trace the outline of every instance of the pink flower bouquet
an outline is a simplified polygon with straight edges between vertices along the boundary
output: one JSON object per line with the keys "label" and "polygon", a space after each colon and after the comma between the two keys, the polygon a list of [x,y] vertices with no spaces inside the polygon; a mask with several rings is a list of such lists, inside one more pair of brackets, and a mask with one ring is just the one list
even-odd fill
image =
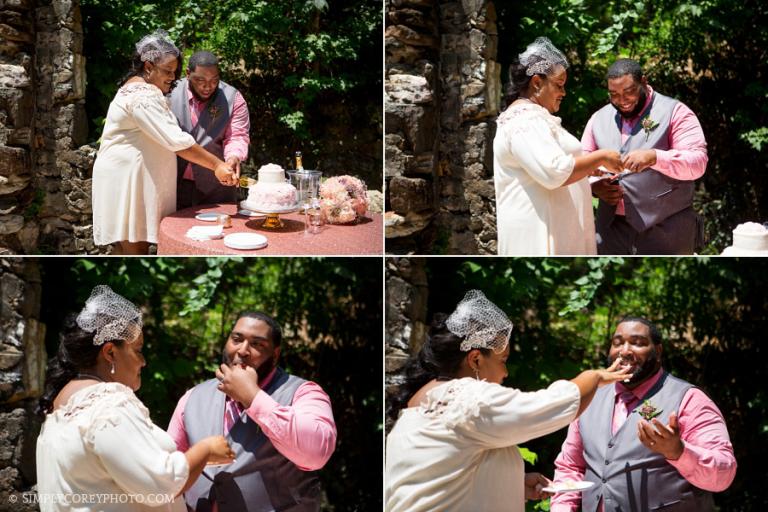
{"label": "pink flower bouquet", "polygon": [[368,206],[368,202],[365,183],[360,179],[347,175],[343,175],[329,178],[320,184],[320,208],[325,221],[332,224],[343,224],[355,222],[358,218],[366,213]]}

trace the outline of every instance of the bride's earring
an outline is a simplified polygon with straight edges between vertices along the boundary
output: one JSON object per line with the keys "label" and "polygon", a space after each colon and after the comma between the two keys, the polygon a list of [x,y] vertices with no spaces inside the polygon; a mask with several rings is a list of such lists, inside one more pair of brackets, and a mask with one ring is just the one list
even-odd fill
{"label": "bride's earring", "polygon": [[479,369],[475,368],[474,371],[476,379],[476,380],[480,380],[479,373]]}
{"label": "bride's earring", "polygon": [[110,374],[115,374],[115,365],[113,361],[111,364]]}

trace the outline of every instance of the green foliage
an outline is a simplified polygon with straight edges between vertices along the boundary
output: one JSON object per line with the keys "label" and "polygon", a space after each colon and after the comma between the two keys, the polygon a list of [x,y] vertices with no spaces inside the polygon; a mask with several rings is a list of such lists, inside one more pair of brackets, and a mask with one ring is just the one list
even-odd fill
{"label": "green foliage", "polygon": [[380,483],[382,415],[381,318],[382,304],[381,263],[380,259],[282,258],[48,258],[41,260],[43,287],[41,316],[47,327],[47,353],[56,354],[58,327],[67,312],[79,310],[95,284],[107,284],[144,309],[145,354],[147,363],[138,395],[147,406],[155,423],[165,428],[179,398],[193,385],[211,377],[221,358],[221,349],[239,311],[259,309],[275,317],[283,328],[284,338],[280,364],[290,372],[319,383],[331,398],[338,431],[337,450],[326,467],[320,473],[327,499],[324,510],[372,510],[381,507]]}
{"label": "green foliage", "polygon": [[768,187],[768,153],[761,150],[768,141],[768,83],[765,79],[768,69],[765,50],[768,46],[768,4],[757,0],[708,0],[693,2],[689,0],[637,0],[602,2],[591,0],[533,0],[525,2],[499,3],[499,60],[505,68],[536,36],[547,36],[568,56],[570,64],[566,96],[558,114],[569,131],[580,136],[591,114],[608,102],[604,75],[609,65],[620,56],[638,60],[655,90],[678,99],[691,108],[700,120],[707,140],[709,161],[707,171],[697,187],[695,207],[704,217],[708,241],[704,254],[718,254],[731,243],[731,231],[740,221],[765,221],[768,214],[766,194]]}
{"label": "green foliage", "polygon": [[740,139],[747,141],[754,149],[758,151],[762,151],[762,145],[768,143],[768,127],[762,127],[755,130],[748,131],[740,135]]}
{"label": "green foliage", "polygon": [[518,447],[520,454],[524,461],[532,465],[536,463],[538,457],[537,454],[524,447]]}
{"label": "green foliage", "polygon": [[25,220],[29,220],[37,217],[43,206],[45,200],[46,194],[45,190],[39,188],[34,190],[34,197],[32,201],[25,208],[23,212],[23,216]]}
{"label": "green foliage", "polygon": [[[491,258],[479,259],[429,258],[426,264],[429,294],[428,317],[437,312],[450,313],[467,289],[478,288],[507,313],[514,324],[506,385],[525,390],[540,389],[561,378],[572,378],[585,369],[605,366],[609,339],[618,320],[626,314],[645,316],[658,325],[663,334],[663,362],[665,369],[703,389],[715,402],[725,417],[740,469],[733,486],[715,498],[720,510],[737,511],[762,510],[758,505],[768,502],[768,494],[761,480],[764,474],[761,454],[768,443],[768,395],[756,385],[768,362],[763,340],[768,326],[768,260],[757,258],[602,258],[582,259],[556,258]],[[555,473],[553,464],[567,432],[563,429],[552,435],[526,442],[524,452],[539,455],[532,468],[550,477]],[[527,503],[528,510],[544,510],[542,504]]]}

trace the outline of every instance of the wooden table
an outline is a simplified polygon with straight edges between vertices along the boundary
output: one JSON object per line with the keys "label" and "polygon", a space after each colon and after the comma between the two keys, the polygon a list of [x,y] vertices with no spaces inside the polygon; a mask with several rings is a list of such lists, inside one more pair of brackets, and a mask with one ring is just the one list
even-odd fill
{"label": "wooden table", "polygon": [[[175,212],[161,221],[158,242],[158,255],[251,255],[255,256],[270,255],[383,255],[383,218],[381,214],[368,214],[353,225],[323,225],[319,234],[305,234],[303,216],[299,213],[284,214],[279,216],[284,224],[282,228],[268,229],[261,226],[266,216],[248,217],[237,214],[237,207],[233,204],[210,204],[185,209]],[[225,235],[240,232],[251,232],[266,236],[269,242],[266,248],[254,250],[239,250],[226,247],[222,239],[201,241],[190,239],[185,236],[188,229],[196,225],[213,225],[214,223],[196,220],[196,214],[210,212],[226,213],[231,216],[232,227],[223,229]]]}

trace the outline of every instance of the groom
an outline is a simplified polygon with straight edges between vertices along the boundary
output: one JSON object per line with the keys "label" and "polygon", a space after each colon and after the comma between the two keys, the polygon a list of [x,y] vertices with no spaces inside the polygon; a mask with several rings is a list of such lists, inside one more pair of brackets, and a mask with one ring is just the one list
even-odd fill
{"label": "groom", "polygon": [[591,116],[582,136],[582,148],[587,153],[600,149],[611,149],[620,151],[625,169],[641,172],[616,179],[603,178],[592,182],[592,192],[599,200],[596,223],[598,253],[607,255],[640,254],[692,254],[703,244],[703,223],[692,207],[694,182],[704,174],[708,160],[705,137],[696,115],[682,102],[656,92],[647,82],[638,63],[630,59],[619,59],[608,68],[607,80],[610,103]]}
{"label": "groom", "polygon": [[[249,141],[249,115],[246,103],[241,93],[235,88],[220,80],[217,57],[210,52],[202,51],[192,54],[187,65],[187,77],[179,81],[171,94],[171,108],[183,131],[192,135],[197,143],[229,164],[239,178],[240,172],[240,163],[247,158]],[[201,204],[236,202],[238,187],[223,186],[205,169],[177,156],[177,210]]]}
{"label": "groom", "polygon": [[201,439],[213,435],[224,435],[235,453],[235,462],[227,466],[207,468],[184,496],[189,508],[196,512],[211,511],[216,507],[219,512],[260,512],[265,511],[316,512],[320,506],[320,485],[316,472],[326,464],[335,448],[336,430],[329,397],[317,384],[289,374],[278,366],[282,333],[276,321],[262,312],[244,312],[239,316],[224,346],[223,357],[225,362],[216,373],[216,377],[194,387],[181,398],[167,430],[182,452]]}
{"label": "groom", "polygon": [[[596,484],[580,493],[559,493],[551,499],[551,512],[595,511],[616,512],[622,511],[673,510],[677,512],[709,512],[714,509],[712,493],[727,490],[735,476],[736,462],[723,416],[709,397],[693,385],[669,374],[662,367],[663,344],[661,334],[652,323],[641,317],[625,317],[619,323],[611,340],[608,359],[612,362],[619,358],[632,368],[632,376],[627,382],[601,387],[586,411],[569,426],[568,435],[556,460],[555,483],[585,480]],[[651,420],[641,419],[641,413]]]}

